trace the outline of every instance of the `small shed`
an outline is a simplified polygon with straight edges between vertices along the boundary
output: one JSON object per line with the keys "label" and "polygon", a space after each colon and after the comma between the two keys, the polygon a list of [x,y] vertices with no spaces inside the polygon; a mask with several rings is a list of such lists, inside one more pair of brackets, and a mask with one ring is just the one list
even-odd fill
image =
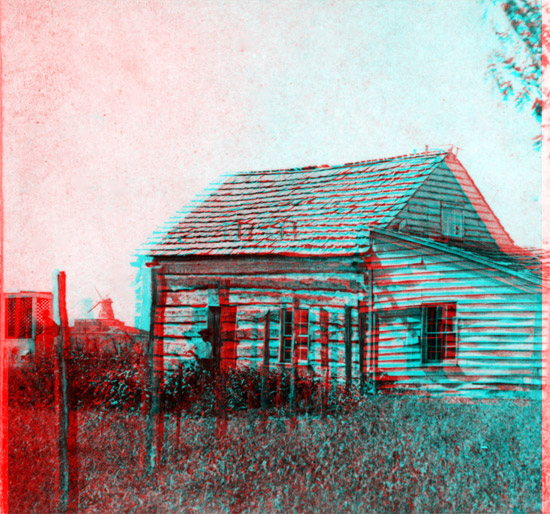
{"label": "small shed", "polygon": [[[44,342],[49,341],[53,346],[53,338],[57,334],[57,329],[53,319],[53,296],[52,292],[22,291],[20,292],[5,293],[5,337],[8,350],[10,363],[15,364],[20,364],[23,357],[41,356],[45,351]],[[54,329],[52,337],[44,337],[50,332]]]}
{"label": "small shed", "polygon": [[220,367],[304,368],[340,382],[372,380],[381,389],[411,389],[429,393],[474,396],[540,394],[542,381],[542,330],[543,324],[541,264],[535,253],[516,247],[453,151],[440,150],[340,165],[239,173],[227,177],[149,246],[152,291],[151,310],[155,355],[165,370],[206,351]]}

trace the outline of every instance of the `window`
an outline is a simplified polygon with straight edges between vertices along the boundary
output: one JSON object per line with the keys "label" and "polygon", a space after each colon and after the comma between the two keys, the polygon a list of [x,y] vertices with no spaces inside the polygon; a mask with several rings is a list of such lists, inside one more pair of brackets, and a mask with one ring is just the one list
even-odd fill
{"label": "window", "polygon": [[291,309],[286,309],[282,311],[281,344],[281,362],[291,362],[292,346],[293,320],[293,313]]}
{"label": "window", "polygon": [[463,209],[458,206],[443,206],[441,212],[441,233],[444,238],[449,238],[462,239],[464,236],[464,228]]}
{"label": "window", "polygon": [[308,360],[308,344],[309,340],[308,333],[308,309],[297,309],[296,312],[295,341],[295,355],[298,361],[298,364],[307,364]]}
{"label": "window", "polygon": [[280,359],[282,363],[290,363],[294,357],[298,364],[307,364],[308,360],[308,348],[309,344],[308,327],[308,309],[296,309],[286,308],[281,310],[281,344]]}
{"label": "window", "polygon": [[51,319],[50,302],[48,299],[38,298],[36,305],[36,335],[40,335],[49,324],[51,324]]}
{"label": "window", "polygon": [[32,337],[32,332],[33,318],[32,314],[33,308],[33,297],[21,297],[17,298],[6,298],[6,315],[7,319],[6,325],[6,338],[11,338],[28,339]]}
{"label": "window", "polygon": [[425,364],[436,364],[456,360],[456,304],[450,303],[448,304],[428,305],[423,307],[422,314],[423,323],[422,340],[422,362]]}
{"label": "window", "polygon": [[32,315],[32,307],[33,299],[30,297],[23,297],[19,299],[20,303],[19,312],[19,332],[18,337],[21,338],[28,339],[32,337],[32,326],[33,322]]}
{"label": "window", "polygon": [[7,305],[6,312],[7,319],[6,328],[6,338],[16,338],[16,298],[7,298],[6,301]]}
{"label": "window", "polygon": [[326,310],[322,309],[320,311],[320,346],[321,344],[320,354],[321,368],[326,369],[329,364],[329,314]]}

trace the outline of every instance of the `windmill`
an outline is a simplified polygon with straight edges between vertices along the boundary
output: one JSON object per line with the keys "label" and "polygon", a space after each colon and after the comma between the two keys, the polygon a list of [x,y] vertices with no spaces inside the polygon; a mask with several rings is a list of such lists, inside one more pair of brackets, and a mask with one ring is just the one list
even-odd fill
{"label": "windmill", "polygon": [[96,291],[101,299],[87,312],[90,312],[96,308],[96,307],[101,306],[97,319],[104,320],[113,320],[115,319],[113,310],[112,305],[113,301],[107,297],[103,297],[96,288]]}

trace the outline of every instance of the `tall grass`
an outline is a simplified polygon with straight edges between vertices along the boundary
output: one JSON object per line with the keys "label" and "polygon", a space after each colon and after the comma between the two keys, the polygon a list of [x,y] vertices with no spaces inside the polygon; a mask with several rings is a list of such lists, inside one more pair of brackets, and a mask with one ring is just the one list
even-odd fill
{"label": "tall grass", "polygon": [[[179,442],[176,437],[177,414],[167,414],[165,457],[152,484],[142,479],[139,468],[143,423],[139,416],[131,412],[100,408],[79,412],[79,511],[84,512],[391,512],[538,512],[541,506],[541,419],[540,404],[504,402],[497,404],[447,404],[440,401],[374,396],[360,401],[346,412],[336,416],[267,417],[251,412],[240,412],[229,417],[226,431],[217,430],[216,418],[184,414],[180,421]],[[12,407],[10,411],[10,511],[20,513],[54,512],[53,495],[55,461],[55,414],[50,408],[26,409]]]}
{"label": "tall grass", "polygon": [[[142,394],[139,361],[94,359],[75,355],[70,362],[76,378],[71,391],[77,395],[78,414],[79,513],[170,512],[320,512],[426,513],[431,512],[538,512],[541,507],[541,405],[537,402],[501,400],[495,403],[452,403],[439,399],[374,395],[366,396],[334,386],[328,392],[320,381],[298,381],[296,409],[289,412],[290,375],[271,373],[265,381],[266,400],[262,411],[259,391],[264,377],[252,371],[228,373],[218,382],[202,370],[183,369],[167,378],[161,386],[165,423],[164,452],[152,484],[142,477],[140,466],[146,424],[140,413]],[[53,366],[44,360],[10,371],[9,439],[10,512],[25,514],[55,512],[55,475],[57,467],[57,418],[53,398]]]}

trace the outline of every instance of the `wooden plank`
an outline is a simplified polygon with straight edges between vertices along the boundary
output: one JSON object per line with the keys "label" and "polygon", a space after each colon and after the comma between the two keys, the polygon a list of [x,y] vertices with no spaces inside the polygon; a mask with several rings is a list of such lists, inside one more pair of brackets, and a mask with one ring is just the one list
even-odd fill
{"label": "wooden plank", "polygon": [[205,328],[203,325],[187,323],[155,323],[155,333],[156,337],[165,337],[165,336],[177,338],[200,338],[199,331]]}
{"label": "wooden plank", "polygon": [[200,275],[208,274],[217,276],[230,275],[251,275],[297,273],[309,274],[314,273],[350,273],[350,267],[357,263],[357,259],[347,258],[332,259],[328,258],[288,258],[271,256],[267,258],[246,257],[234,258],[221,258],[217,257],[193,259],[189,258],[159,259],[161,266],[161,273],[167,274]]}
{"label": "wooden plank", "polygon": [[425,303],[445,303],[451,301],[457,302],[460,306],[464,304],[469,304],[468,309],[476,305],[483,308],[496,310],[503,313],[517,311],[530,312],[534,310],[539,304],[536,300],[517,295],[508,298],[504,296],[478,294],[476,295],[468,295],[465,291],[461,294],[453,294],[448,291],[432,291],[428,294],[424,294],[421,290],[411,291],[392,291],[384,292],[378,291],[375,297],[375,309],[380,310],[390,310],[392,306],[409,307],[419,306]]}
{"label": "wooden plank", "polygon": [[205,324],[207,323],[208,308],[204,307],[176,306],[172,306],[170,307],[158,307],[155,311],[155,323],[178,323]]}
{"label": "wooden plank", "polygon": [[355,293],[340,293],[328,295],[322,292],[303,290],[290,293],[275,291],[247,290],[238,290],[234,289],[229,291],[229,302],[238,305],[265,305],[273,307],[282,304],[292,304],[295,298],[299,299],[300,303],[304,308],[321,306],[337,306],[341,308],[355,299]]}
{"label": "wooden plank", "polygon": [[[349,273],[334,276],[324,274],[313,277],[290,277],[283,275],[276,277],[269,277],[230,276],[226,282],[226,287],[240,289],[289,291],[300,290],[337,291],[354,292],[356,288],[356,276]],[[161,289],[163,291],[179,291],[219,287],[219,280],[217,284],[211,277],[205,276],[200,277],[185,275],[165,275],[166,279]]]}
{"label": "wooden plank", "polygon": [[158,296],[158,306],[180,306],[203,307],[208,307],[208,293],[203,290],[196,290],[194,291],[166,292],[160,292]]}

